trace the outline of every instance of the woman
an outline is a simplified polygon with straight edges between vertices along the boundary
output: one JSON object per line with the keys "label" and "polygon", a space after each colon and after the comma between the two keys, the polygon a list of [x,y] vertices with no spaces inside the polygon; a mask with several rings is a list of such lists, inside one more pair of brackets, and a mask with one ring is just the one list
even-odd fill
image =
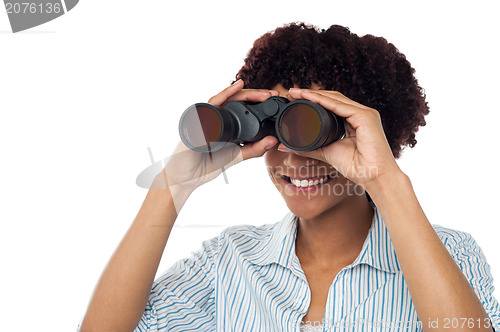
{"label": "woman", "polygon": [[[158,175],[134,222],[103,273],[81,326],[81,331],[160,331],[293,331],[312,329],[315,325],[321,330],[419,330],[461,328],[490,331],[500,323],[500,308],[493,295],[492,279],[485,257],[470,235],[430,224],[420,206],[408,178],[399,168],[395,160],[404,146],[415,146],[415,132],[424,124],[428,108],[410,65],[399,51],[384,39],[371,36],[359,37],[340,25],[324,30],[302,24],[291,24],[264,35],[256,41],[234,83],[208,101],[219,106],[231,100],[262,101],[272,96],[310,100],[345,118],[346,138],[317,150],[305,152],[291,151],[270,135],[257,143],[231,147],[209,155],[190,151],[181,143],[162,173]],[[270,177],[291,211],[281,222],[262,226],[234,226],[202,244],[202,248],[190,258],[178,262],[153,284],[153,279],[170,232],[178,212],[194,189],[219,175],[221,170],[244,160],[264,155]]]}

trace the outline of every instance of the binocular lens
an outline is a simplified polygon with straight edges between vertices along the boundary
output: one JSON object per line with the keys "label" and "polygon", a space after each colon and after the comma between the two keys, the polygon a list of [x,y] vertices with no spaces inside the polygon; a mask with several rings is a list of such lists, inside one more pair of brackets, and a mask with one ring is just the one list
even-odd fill
{"label": "binocular lens", "polygon": [[295,104],[286,110],[286,113],[281,117],[280,135],[289,145],[298,148],[304,148],[314,143],[321,134],[322,122],[318,113],[315,109],[308,105],[304,104]]}
{"label": "binocular lens", "polygon": [[184,136],[193,147],[204,149],[209,148],[211,144],[219,141],[222,133],[222,119],[217,111],[211,107],[198,105],[192,107],[185,113],[183,130]]}

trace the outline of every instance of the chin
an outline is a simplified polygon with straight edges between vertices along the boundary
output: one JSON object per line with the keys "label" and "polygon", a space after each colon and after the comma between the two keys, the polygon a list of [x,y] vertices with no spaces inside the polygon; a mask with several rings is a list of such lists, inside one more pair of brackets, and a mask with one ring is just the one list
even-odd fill
{"label": "chin", "polygon": [[342,197],[329,197],[329,200],[315,200],[313,199],[309,200],[305,199],[296,200],[284,199],[290,211],[295,215],[302,219],[308,220],[309,219],[313,219],[321,215],[327,211],[335,207],[340,201]]}

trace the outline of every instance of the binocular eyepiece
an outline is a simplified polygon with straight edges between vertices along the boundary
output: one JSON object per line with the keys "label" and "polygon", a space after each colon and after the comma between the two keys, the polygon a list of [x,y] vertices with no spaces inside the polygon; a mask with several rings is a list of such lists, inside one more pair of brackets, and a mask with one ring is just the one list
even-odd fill
{"label": "binocular eyepiece", "polygon": [[229,143],[240,144],[255,142],[269,135],[277,137],[279,141],[292,150],[305,151],[314,150],[343,138],[345,130],[342,118],[327,110],[318,104],[305,100],[296,100],[291,102],[282,97],[271,97],[263,102],[253,103],[238,101],[232,101],[221,107],[207,103],[198,103],[191,106],[182,114],[179,125],[180,136],[184,144],[192,150],[200,152],[214,152],[223,148]]}

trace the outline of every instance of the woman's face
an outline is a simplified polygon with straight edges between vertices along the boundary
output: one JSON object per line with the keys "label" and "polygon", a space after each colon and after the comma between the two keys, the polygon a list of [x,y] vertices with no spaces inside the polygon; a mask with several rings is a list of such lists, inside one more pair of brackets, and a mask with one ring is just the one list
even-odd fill
{"label": "woman's face", "polygon": [[[277,145],[265,153],[265,160],[268,172],[272,181],[283,197],[290,211],[301,218],[308,219],[314,218],[318,216],[351,197],[355,196],[364,195],[364,191],[339,173],[338,173],[334,167],[322,161],[306,157],[299,156],[294,153],[282,152],[278,151],[278,145]],[[273,89],[279,92],[281,97],[286,97],[288,90],[277,84]]]}

